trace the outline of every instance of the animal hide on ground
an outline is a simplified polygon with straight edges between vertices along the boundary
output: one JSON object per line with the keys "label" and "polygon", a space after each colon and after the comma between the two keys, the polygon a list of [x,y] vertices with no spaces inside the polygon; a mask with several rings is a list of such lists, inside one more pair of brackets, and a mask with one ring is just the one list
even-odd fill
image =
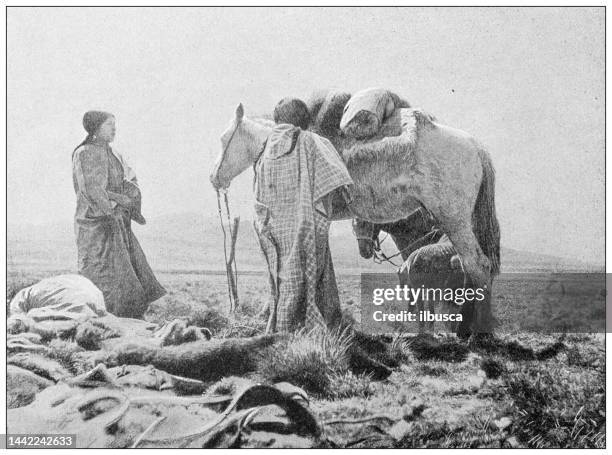
{"label": "animal hide on ground", "polygon": [[109,367],[125,365],[151,365],[170,374],[206,381],[213,381],[229,375],[241,375],[254,370],[257,352],[273,344],[275,340],[275,336],[262,336],[250,338],[235,338],[204,340],[197,341],[174,346],[162,346],[141,340],[134,340],[124,339],[120,341],[112,340],[112,347],[107,344],[108,350],[90,351],[80,354],[81,358],[92,366],[102,362]]}

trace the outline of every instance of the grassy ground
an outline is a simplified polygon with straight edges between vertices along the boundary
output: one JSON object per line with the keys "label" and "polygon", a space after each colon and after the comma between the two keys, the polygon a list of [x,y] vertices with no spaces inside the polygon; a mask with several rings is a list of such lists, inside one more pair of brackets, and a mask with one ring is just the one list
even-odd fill
{"label": "grassy ground", "polygon": [[[496,314],[501,323],[498,344],[492,347],[460,347],[453,337],[438,336],[419,348],[412,337],[398,344],[403,362],[386,381],[376,382],[349,374],[328,358],[339,354],[331,349],[327,358],[307,358],[311,365],[330,369],[331,383],[320,385],[320,390],[311,390],[311,406],[321,421],[356,419],[383,414],[396,420],[396,424],[384,418],[361,424],[339,423],[326,425],[326,433],[331,446],[376,447],[605,447],[605,363],[604,338],[602,334],[576,334],[564,337],[563,348],[538,357],[537,352],[555,343],[559,336],[516,332],[517,320],[524,318],[530,302],[542,287],[542,283],[516,278],[500,279],[495,288]],[[239,291],[242,304],[240,315],[232,322],[227,317],[227,289],[224,275],[162,274],[158,276],[168,291],[168,295],[151,306],[146,318],[157,323],[182,316],[198,324],[213,327],[217,336],[251,336],[263,330],[266,322],[256,315],[268,297],[268,280],[262,275],[239,276]],[[338,283],[344,310],[359,319],[359,277],[338,275]],[[7,291],[8,299],[19,289],[49,274],[9,273]],[[438,350],[431,348],[446,343],[462,355],[441,360]]]}

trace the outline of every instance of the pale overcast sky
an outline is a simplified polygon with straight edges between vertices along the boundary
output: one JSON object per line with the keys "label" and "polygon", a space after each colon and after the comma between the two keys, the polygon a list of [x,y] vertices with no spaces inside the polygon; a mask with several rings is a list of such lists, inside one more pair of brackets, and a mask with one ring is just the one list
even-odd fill
{"label": "pale overcast sky", "polygon": [[[76,205],[71,176],[71,150],[84,138],[81,116],[88,109],[105,109],[117,115],[118,131],[115,145],[133,165],[144,193],[144,214],[152,221],[156,216],[188,211],[216,216],[215,196],[207,178],[220,147],[218,139],[240,101],[248,113],[269,112],[280,98],[290,95],[306,97],[314,89],[335,86],[352,92],[375,85],[392,89],[438,117],[441,122],[468,131],[488,146],[497,171],[497,205],[504,246],[604,263],[604,8],[559,9],[551,8],[131,8],[99,8],[8,8],[8,220],[10,224],[70,221]],[[235,212],[251,217],[251,170],[231,185],[230,197]]]}

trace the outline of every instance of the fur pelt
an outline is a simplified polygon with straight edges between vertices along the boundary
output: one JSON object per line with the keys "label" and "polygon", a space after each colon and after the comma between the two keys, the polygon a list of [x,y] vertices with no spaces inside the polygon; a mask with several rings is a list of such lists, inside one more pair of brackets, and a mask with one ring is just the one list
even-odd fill
{"label": "fur pelt", "polygon": [[[203,340],[172,346],[160,346],[142,339],[133,341],[127,340],[114,345],[112,349],[105,351],[95,351],[81,354],[91,366],[102,363],[109,367],[128,365],[150,365],[171,374],[204,381],[214,381],[230,375],[242,375],[255,371],[260,352],[283,339],[285,335],[280,334],[248,338],[234,338]],[[361,346],[358,339],[348,351],[349,361],[352,371],[356,374],[371,374],[377,381],[386,378],[392,372],[389,368],[374,359]]]}
{"label": "fur pelt", "polygon": [[93,364],[104,363],[109,367],[125,365],[151,365],[170,374],[206,381],[213,381],[229,375],[240,375],[253,371],[258,351],[273,344],[275,340],[275,336],[262,336],[250,338],[236,338],[201,340],[177,345],[160,347],[154,344],[127,340],[114,346],[111,351],[99,351],[89,355]]}

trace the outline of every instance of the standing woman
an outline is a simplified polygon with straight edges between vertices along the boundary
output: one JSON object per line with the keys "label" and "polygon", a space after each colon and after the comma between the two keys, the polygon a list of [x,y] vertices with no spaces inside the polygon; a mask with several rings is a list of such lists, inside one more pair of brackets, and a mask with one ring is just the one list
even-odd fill
{"label": "standing woman", "polygon": [[135,174],[119,154],[109,146],[115,136],[115,118],[110,112],[90,111],[83,116],[83,125],[88,134],[84,141],[75,148],[72,158],[73,166],[73,183],[77,198],[77,205],[75,217],[75,229],[78,252],[78,272],[91,280],[103,293],[107,310],[116,315],[123,317],[142,318],[150,303],[165,295],[166,291],[155,277],[138,242],[131,229],[131,219],[143,225],[146,221],[140,213],[141,195]]}

